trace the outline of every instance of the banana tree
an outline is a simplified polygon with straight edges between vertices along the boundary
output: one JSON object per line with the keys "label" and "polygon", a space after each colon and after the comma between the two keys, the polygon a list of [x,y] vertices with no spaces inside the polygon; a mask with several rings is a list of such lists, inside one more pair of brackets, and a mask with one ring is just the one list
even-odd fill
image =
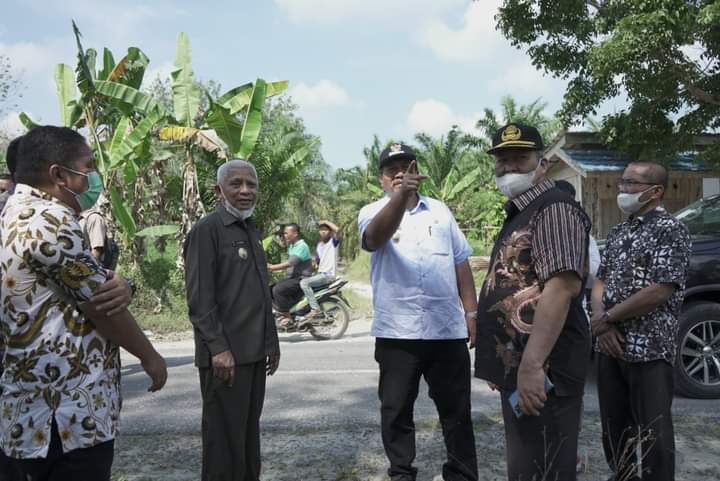
{"label": "banana tree", "polygon": [[[181,244],[195,221],[205,214],[205,207],[200,194],[196,156],[198,150],[210,153],[222,163],[231,157],[250,159],[262,126],[262,110],[266,98],[279,94],[287,89],[288,82],[267,83],[262,79],[233,88],[217,99],[213,99],[209,93],[202,91],[195,80],[192,68],[190,41],[186,33],[182,32],[178,35],[175,68],[171,74],[174,112],[169,117],[169,124],[159,130],[159,139],[181,145],[186,155],[183,171],[183,210],[178,239]],[[202,95],[207,95],[209,107],[204,111],[200,108]],[[178,254],[178,267],[182,266],[182,256]]]}
{"label": "banana tree", "polygon": [[[139,154],[146,145],[148,135],[153,127],[160,122],[165,115],[153,98],[139,91],[149,60],[141,50],[135,47],[129,48],[126,55],[116,64],[111,50],[104,48],[102,58],[102,64],[97,68],[97,52],[93,49],[83,49],[81,31],[73,21],[72,25],[77,47],[77,65],[75,69],[65,64],[57,64],[54,75],[62,125],[76,129],[87,128],[100,172],[104,178],[110,194],[112,213],[128,242],[134,237],[137,223],[125,201],[125,186],[136,186],[131,198],[137,199],[134,211],[138,213],[137,202],[143,201],[137,190],[138,184],[127,180],[137,178]],[[34,123],[24,113],[20,118],[30,129]],[[111,231],[116,231],[111,222]]]}

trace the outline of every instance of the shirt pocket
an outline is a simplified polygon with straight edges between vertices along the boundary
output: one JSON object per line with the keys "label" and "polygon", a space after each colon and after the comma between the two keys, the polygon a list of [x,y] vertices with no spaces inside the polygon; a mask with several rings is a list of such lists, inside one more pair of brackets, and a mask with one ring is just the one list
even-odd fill
{"label": "shirt pocket", "polygon": [[428,226],[428,244],[431,254],[435,255],[448,256],[452,250],[450,234],[449,230],[443,224],[435,223]]}

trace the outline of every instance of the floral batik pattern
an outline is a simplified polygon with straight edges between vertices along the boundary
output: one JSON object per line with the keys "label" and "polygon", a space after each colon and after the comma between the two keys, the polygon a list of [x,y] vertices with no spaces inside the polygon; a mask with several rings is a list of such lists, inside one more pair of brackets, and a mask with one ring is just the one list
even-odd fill
{"label": "floral batik pattern", "polygon": [[115,438],[120,408],[120,367],[118,347],[98,334],[93,323],[78,310],[78,304],[88,301],[97,287],[106,281],[108,274],[91,255],[73,210],[47,194],[20,183],[0,219],[1,330],[6,344],[3,375],[0,379],[0,446],[7,455],[16,458],[44,458],[48,450],[53,418],[57,424],[64,451],[89,447]]}

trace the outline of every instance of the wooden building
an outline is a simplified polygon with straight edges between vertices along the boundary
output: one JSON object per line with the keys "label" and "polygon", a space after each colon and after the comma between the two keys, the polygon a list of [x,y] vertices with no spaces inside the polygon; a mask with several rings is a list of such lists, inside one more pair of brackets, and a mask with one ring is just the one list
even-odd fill
{"label": "wooden building", "polygon": [[[546,151],[545,156],[550,164],[548,176],[556,180],[566,180],[576,188],[576,199],[582,204],[592,221],[593,225],[592,234],[598,239],[604,239],[611,228],[623,220],[624,216],[617,206],[616,197],[618,192],[616,184],[629,160],[603,145],[596,134],[587,132],[567,132],[557,138]],[[670,170],[669,183],[665,196],[665,206],[671,212],[677,211],[688,204],[701,198],[720,193],[720,163],[712,166],[696,161],[694,153],[680,154],[669,166]],[[720,135],[705,135],[697,138],[696,145],[698,152],[711,143],[720,142]]]}

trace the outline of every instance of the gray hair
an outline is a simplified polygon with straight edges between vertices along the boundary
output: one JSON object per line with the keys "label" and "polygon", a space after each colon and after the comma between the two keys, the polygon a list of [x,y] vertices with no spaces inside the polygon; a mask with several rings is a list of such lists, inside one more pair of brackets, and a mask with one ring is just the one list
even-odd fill
{"label": "gray hair", "polygon": [[257,180],[257,172],[254,165],[246,160],[238,159],[233,159],[235,160],[230,160],[220,166],[217,171],[217,184],[220,185],[225,179],[231,169],[244,168],[251,169]]}

